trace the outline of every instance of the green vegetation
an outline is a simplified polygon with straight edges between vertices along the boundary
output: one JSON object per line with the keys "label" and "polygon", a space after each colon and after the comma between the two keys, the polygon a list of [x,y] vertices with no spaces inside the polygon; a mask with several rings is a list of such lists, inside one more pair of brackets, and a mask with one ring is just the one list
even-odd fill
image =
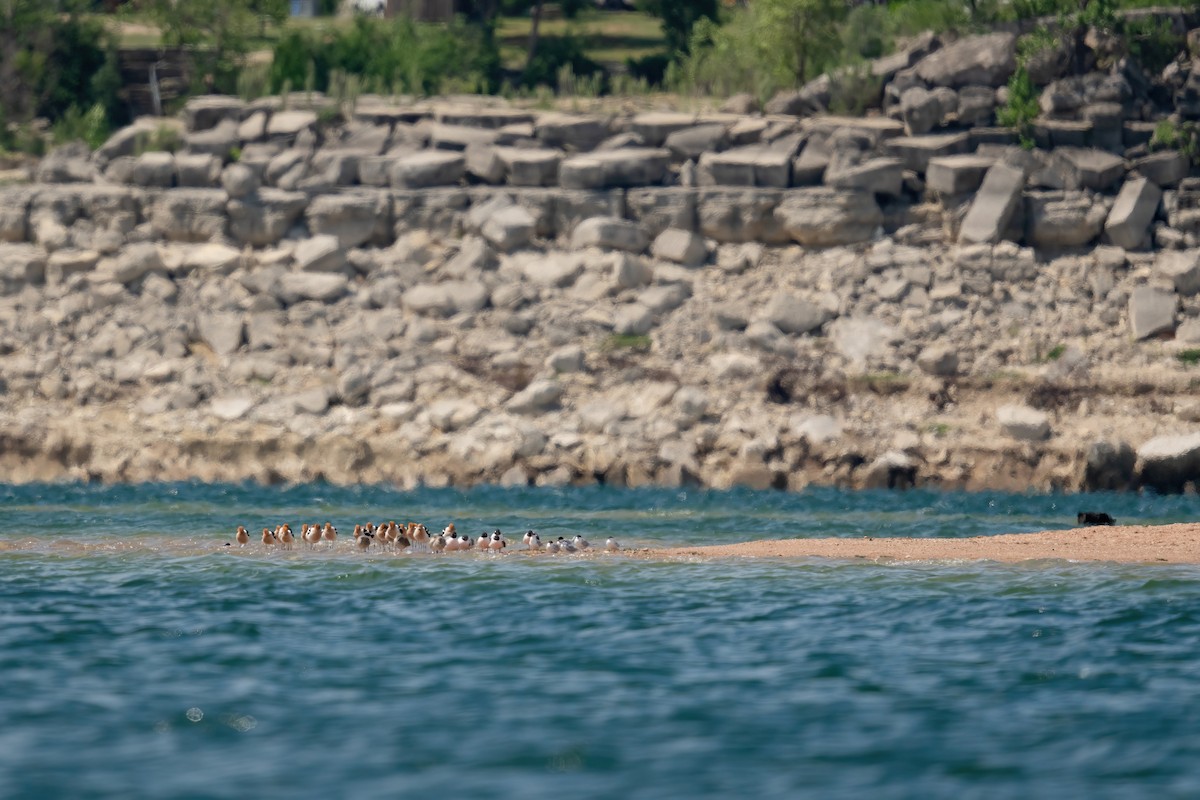
{"label": "green vegetation", "polygon": [[162,124],[152,130],[138,137],[136,151],[139,155],[148,152],[177,152],[183,145],[182,137],[178,129],[170,125]]}
{"label": "green vegetation", "polygon": [[56,144],[64,144],[74,141],[84,141],[91,149],[96,149],[106,141],[110,132],[107,114],[103,106],[97,103],[85,112],[81,111],[78,106],[72,105],[55,124],[53,130],[53,138]]}
{"label": "green vegetation", "polygon": [[601,344],[601,350],[608,352],[619,350],[631,350],[637,352],[649,352],[653,340],[647,335],[627,334],[612,334]]}
{"label": "green vegetation", "polygon": [[1178,361],[1187,366],[1197,366],[1200,362],[1200,349],[1191,348],[1179,351],[1174,355]]}
{"label": "green vegetation", "polygon": [[1177,150],[1186,157],[1194,164],[1200,163],[1200,131],[1195,123],[1189,121],[1179,122],[1169,118],[1157,123],[1149,145],[1150,151],[1171,150]]}
{"label": "green vegetation", "polygon": [[1045,355],[1045,360],[1049,362],[1056,361],[1060,359],[1066,351],[1066,346],[1062,344],[1058,344],[1051,348]]}

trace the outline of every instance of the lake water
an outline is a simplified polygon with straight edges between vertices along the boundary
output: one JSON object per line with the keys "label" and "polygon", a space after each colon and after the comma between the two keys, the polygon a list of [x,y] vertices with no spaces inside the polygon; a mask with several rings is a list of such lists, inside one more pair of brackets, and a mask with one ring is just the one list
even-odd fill
{"label": "lake water", "polygon": [[[1124,522],[1170,522],[1200,517],[1198,498],[810,491],[796,494],[612,489],[417,491],[368,488],[168,485],[109,487],[67,485],[0,488],[0,798],[135,797],[826,798],[1199,797],[1200,785],[1200,567],[1033,562],[881,564],[815,560],[645,561],[621,557],[358,554],[346,535],[356,520],[413,519],[474,533],[500,526],[513,539],[530,526],[547,535],[617,536],[627,546],[718,543],[770,537],[900,535],[949,537],[1069,527],[1077,510],[1105,510]],[[250,528],[330,519],[344,534],[336,551],[264,552],[264,547],[224,548],[238,522]]]}

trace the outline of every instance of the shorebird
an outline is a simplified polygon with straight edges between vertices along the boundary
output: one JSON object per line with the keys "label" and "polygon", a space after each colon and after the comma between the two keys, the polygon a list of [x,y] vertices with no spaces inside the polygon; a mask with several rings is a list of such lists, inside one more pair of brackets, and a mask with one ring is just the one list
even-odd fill
{"label": "shorebird", "polygon": [[315,523],[308,526],[308,531],[304,538],[311,548],[321,541],[322,536],[320,527]]}
{"label": "shorebird", "polygon": [[529,549],[540,549],[540,537],[534,530],[528,530],[522,539],[523,543]]}
{"label": "shorebird", "polygon": [[289,527],[285,524],[283,525],[277,537],[280,543],[284,548],[289,550],[293,548],[294,537]]}
{"label": "shorebird", "polygon": [[263,527],[261,540],[264,545],[271,546],[275,545],[277,542],[274,533],[272,533],[270,529]]}
{"label": "shorebird", "polygon": [[238,525],[235,538],[240,546],[245,546],[249,541],[249,536],[244,526]]}
{"label": "shorebird", "polygon": [[430,545],[433,552],[436,553],[443,553],[447,548],[447,540],[443,535],[439,534],[431,539]]}
{"label": "shorebird", "polygon": [[614,552],[620,550],[620,546],[615,538],[610,537],[605,540],[605,548],[607,551]]}
{"label": "shorebird", "polygon": [[585,550],[591,546],[586,539],[581,535],[577,534],[572,540],[572,544],[579,550]]}
{"label": "shorebird", "polygon": [[486,531],[477,538],[475,543],[476,547],[481,550],[487,550],[491,540],[491,536]]}
{"label": "shorebird", "polygon": [[442,533],[443,536],[449,537],[457,535],[455,523],[451,522],[445,528]]}
{"label": "shorebird", "polygon": [[412,525],[411,532],[408,537],[410,539],[412,547],[414,551],[427,551],[430,537],[427,529],[423,524],[415,523],[409,523]]}
{"label": "shorebird", "polygon": [[572,542],[566,540],[560,536],[557,541],[561,552],[571,553],[576,552],[576,548]]}
{"label": "shorebird", "polygon": [[322,533],[322,537],[329,545],[332,548],[338,536],[336,528],[330,522],[326,522]]}
{"label": "shorebird", "polygon": [[553,554],[558,554],[560,551],[560,546],[559,542],[555,541],[550,541],[545,544],[545,549],[548,553]]}
{"label": "shorebird", "polygon": [[507,544],[502,535],[501,531],[498,529],[492,533],[488,547],[494,552],[500,552]]}
{"label": "shorebird", "polygon": [[365,533],[356,539],[356,544],[359,550],[365,552],[369,547],[373,537]]}

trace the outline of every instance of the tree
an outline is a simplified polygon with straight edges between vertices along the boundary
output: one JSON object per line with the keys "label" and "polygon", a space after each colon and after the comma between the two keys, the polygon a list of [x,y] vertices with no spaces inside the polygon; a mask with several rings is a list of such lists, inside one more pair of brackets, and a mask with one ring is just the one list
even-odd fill
{"label": "tree", "polygon": [[640,0],[639,7],[648,13],[661,19],[669,53],[688,53],[693,26],[702,19],[717,20],[719,11],[719,0]]}

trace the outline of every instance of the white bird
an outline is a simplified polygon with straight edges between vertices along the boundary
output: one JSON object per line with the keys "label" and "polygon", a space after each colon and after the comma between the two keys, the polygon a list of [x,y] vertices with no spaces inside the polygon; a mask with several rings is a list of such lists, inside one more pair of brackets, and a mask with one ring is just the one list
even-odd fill
{"label": "white bird", "polygon": [[338,535],[336,528],[329,522],[327,522],[322,532],[322,537],[331,548],[334,544]]}
{"label": "white bird", "polygon": [[489,546],[491,538],[489,534],[485,532],[478,537],[476,541],[476,547],[481,550],[486,550]]}
{"label": "white bird", "polygon": [[548,553],[552,554],[556,554],[560,552],[560,546],[559,542],[555,541],[550,541],[545,544],[545,549]]}
{"label": "white bird", "polygon": [[310,547],[315,547],[315,545],[321,541],[322,534],[319,526],[315,523],[308,526],[308,530],[304,537]]}
{"label": "white bird", "polygon": [[615,538],[610,537],[605,540],[605,548],[607,551],[614,552],[620,550],[620,546]]}
{"label": "white bird", "polygon": [[240,546],[245,546],[249,541],[249,536],[244,526],[238,525],[236,533],[236,540]]}
{"label": "white bird", "polygon": [[581,535],[577,534],[572,540],[572,544],[579,550],[586,550],[590,546],[587,540]]}
{"label": "white bird", "polygon": [[507,544],[502,535],[501,531],[497,529],[492,533],[489,548],[495,552],[500,552]]}
{"label": "white bird", "polygon": [[539,535],[534,530],[529,530],[523,537],[523,544],[529,549],[540,549],[541,544]]}
{"label": "white bird", "polygon": [[571,553],[576,552],[576,548],[572,542],[566,540],[562,537],[558,537],[558,543],[561,552]]}

